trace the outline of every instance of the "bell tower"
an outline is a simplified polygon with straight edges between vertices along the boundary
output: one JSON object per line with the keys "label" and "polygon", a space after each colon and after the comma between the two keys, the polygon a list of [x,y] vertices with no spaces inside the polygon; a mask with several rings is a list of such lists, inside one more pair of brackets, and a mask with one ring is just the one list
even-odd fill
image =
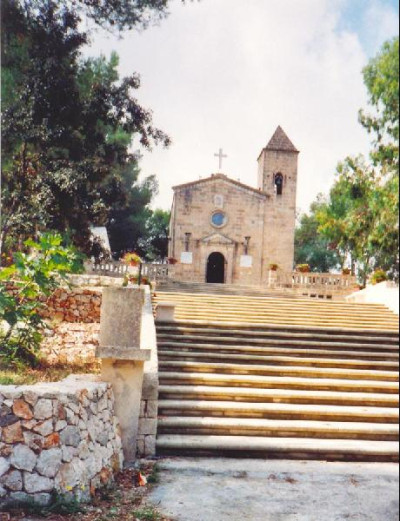
{"label": "bell tower", "polygon": [[258,161],[259,166],[258,173],[258,188],[269,195],[267,203],[264,226],[264,267],[263,272],[265,277],[270,263],[278,264],[283,271],[292,271],[294,262],[294,242],[296,211],[297,179],[298,171],[298,151],[281,127],[279,126],[271,139],[260,155]]}

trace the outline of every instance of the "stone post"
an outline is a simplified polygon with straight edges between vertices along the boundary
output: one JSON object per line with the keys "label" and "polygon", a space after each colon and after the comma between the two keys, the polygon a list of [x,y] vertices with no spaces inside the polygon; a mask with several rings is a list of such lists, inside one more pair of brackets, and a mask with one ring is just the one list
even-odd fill
{"label": "stone post", "polygon": [[150,350],[140,350],[140,339],[142,312],[144,297],[143,290],[138,287],[105,287],[103,293],[101,312],[99,349],[98,347],[96,355],[102,359],[102,379],[112,384],[115,397],[115,408],[120,424],[125,463],[129,464],[135,461],[139,417],[142,391],[144,363],[150,359]]}
{"label": "stone post", "polygon": [[176,303],[170,302],[160,302],[157,304],[156,315],[156,321],[159,322],[173,322],[175,319],[175,313]]}
{"label": "stone post", "polygon": [[268,286],[271,288],[275,288],[278,278],[278,272],[275,270],[271,270],[270,268],[268,275]]}

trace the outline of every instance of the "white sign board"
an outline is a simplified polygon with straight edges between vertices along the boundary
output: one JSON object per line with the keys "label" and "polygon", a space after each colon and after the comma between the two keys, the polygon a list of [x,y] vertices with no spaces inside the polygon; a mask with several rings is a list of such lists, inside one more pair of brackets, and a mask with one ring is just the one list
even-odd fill
{"label": "white sign board", "polygon": [[240,261],[240,267],[245,268],[251,268],[253,265],[253,257],[251,256],[246,255],[242,255]]}
{"label": "white sign board", "polygon": [[182,252],[181,255],[181,259],[180,259],[182,264],[192,264],[193,262],[193,253],[191,252]]}

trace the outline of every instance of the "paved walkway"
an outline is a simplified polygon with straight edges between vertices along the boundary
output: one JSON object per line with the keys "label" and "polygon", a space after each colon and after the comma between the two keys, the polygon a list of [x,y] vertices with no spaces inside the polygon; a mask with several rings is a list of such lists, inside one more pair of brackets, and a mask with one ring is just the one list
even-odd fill
{"label": "paved walkway", "polygon": [[393,464],[371,464],[248,460],[214,459],[167,459],[160,462],[160,483],[154,490],[150,499],[165,514],[179,521],[398,521],[399,515],[398,489],[399,485],[398,466]]}

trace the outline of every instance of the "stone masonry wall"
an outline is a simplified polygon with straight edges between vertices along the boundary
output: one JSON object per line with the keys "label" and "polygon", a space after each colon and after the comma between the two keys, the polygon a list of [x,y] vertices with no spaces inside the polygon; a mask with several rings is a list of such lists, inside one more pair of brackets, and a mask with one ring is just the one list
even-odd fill
{"label": "stone masonry wall", "polygon": [[139,420],[137,442],[137,455],[140,457],[156,456],[156,441],[158,421],[158,408],[159,388],[158,365],[158,358],[156,332],[152,304],[150,290],[146,286],[145,291],[145,297],[142,315],[141,349],[151,349],[151,357],[149,361],[145,362],[144,367],[141,406]]}
{"label": "stone masonry wall", "polygon": [[63,495],[73,496],[82,501],[88,500],[96,489],[112,480],[113,474],[121,468],[123,463],[121,440],[118,421],[114,415],[114,396],[110,384],[97,381],[96,377],[86,375],[80,376],[73,375],[58,383],[39,384],[32,386],[0,386],[0,503],[34,501],[44,505],[50,503],[54,492]]}
{"label": "stone masonry wall", "polygon": [[52,319],[59,321],[71,323],[100,323],[101,293],[101,288],[74,288],[70,289],[66,287],[57,289],[54,293],[47,301],[46,308],[42,313],[43,318]]}

